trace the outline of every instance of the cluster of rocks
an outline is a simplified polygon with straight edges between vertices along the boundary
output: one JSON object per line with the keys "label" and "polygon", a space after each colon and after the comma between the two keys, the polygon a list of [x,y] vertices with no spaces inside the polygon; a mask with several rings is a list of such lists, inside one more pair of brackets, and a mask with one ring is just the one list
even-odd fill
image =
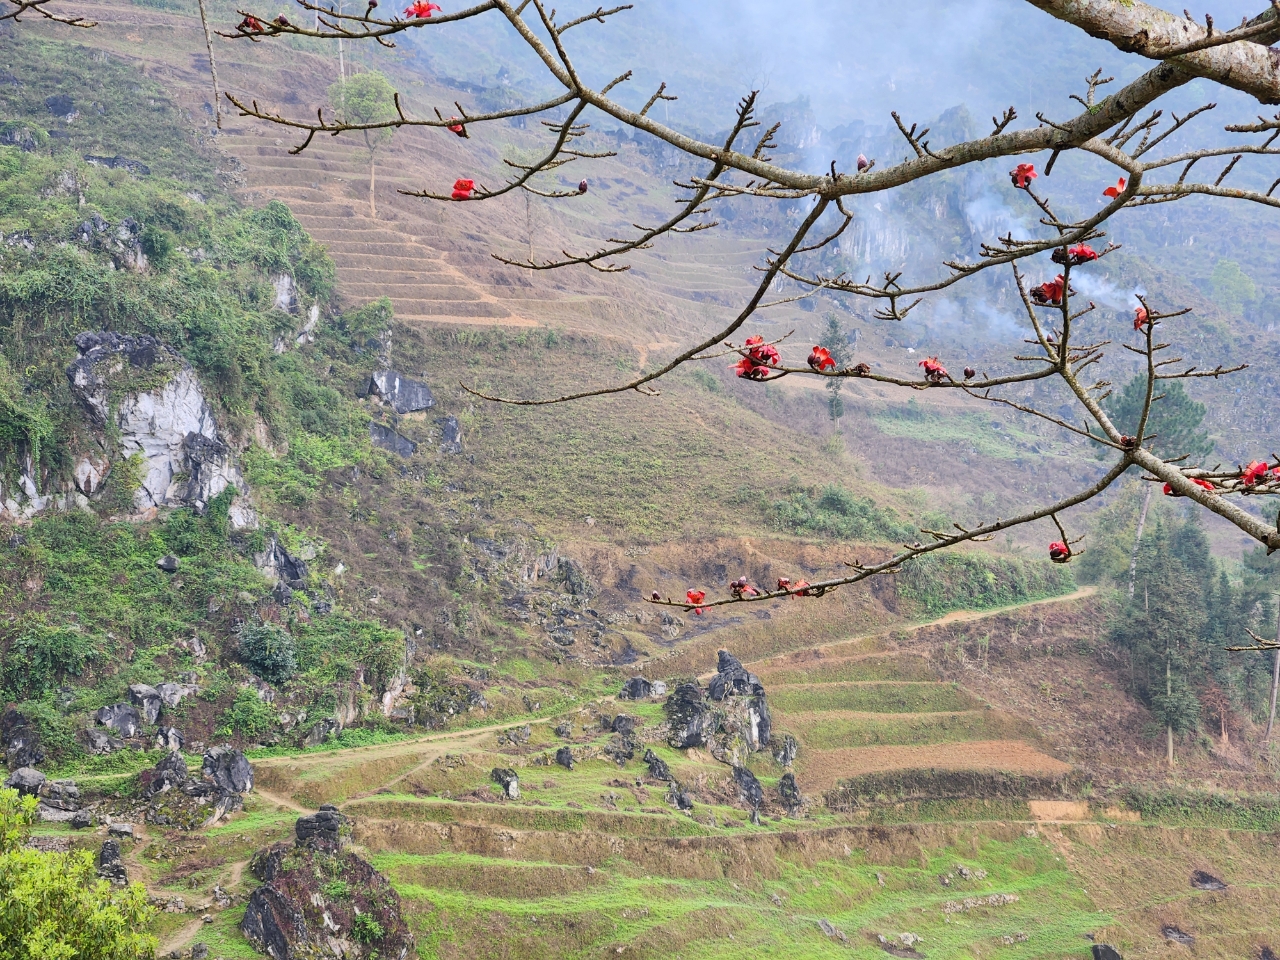
{"label": "cluster of rocks", "polygon": [[41,820],[51,822],[66,822],[77,828],[91,826],[93,816],[86,810],[82,810],[80,791],[75,781],[70,779],[51,780],[43,773],[32,767],[20,767],[10,773],[4,782],[4,787],[15,790],[20,794],[38,798],[38,813]]}
{"label": "cluster of rocks", "polygon": [[667,684],[663,681],[650,681],[643,677],[637,676],[631,678],[624,683],[618,697],[623,700],[640,701],[665,697],[668,693]]}
{"label": "cluster of rocks", "polygon": [[[253,947],[277,960],[329,956],[353,960],[376,957],[382,960],[405,960],[415,948],[415,942],[402,915],[400,899],[390,882],[366,861],[346,849],[352,831],[350,821],[333,805],[325,805],[315,814],[297,819],[294,844],[280,843],[259,851],[250,862],[250,873],[262,883],[250,896],[240,928]],[[370,919],[359,925],[356,918],[363,915]]]}
{"label": "cluster of rocks", "polygon": [[695,682],[682,683],[669,696],[664,706],[669,725],[668,743],[675,748],[707,747],[717,759],[734,766],[741,766],[749,754],[768,748],[772,738],[772,723],[763,686],[758,677],[745,669],[737,658],[722,649],[718,654],[717,672],[705,689]]}
{"label": "cluster of rocks", "polygon": [[[95,720],[102,729],[89,729],[84,733],[89,752],[96,754],[108,754],[124,748],[129,740],[136,748],[153,744],[158,749],[181,750],[185,743],[185,736],[173,726],[161,724],[161,717],[165,708],[175,708],[187,697],[199,692],[198,686],[190,682],[165,682],[155,687],[145,684],[133,684],[128,689],[128,700],[102,707],[95,713]],[[157,727],[149,743],[143,742],[144,728]]]}
{"label": "cluster of rocks", "polygon": [[254,779],[252,766],[242,752],[225,747],[214,747],[204,753],[199,777],[192,777],[182,754],[176,750],[169,753],[152,769],[139,775],[141,792],[149,800],[145,815],[148,822],[185,829],[211,825],[243,806],[243,794],[252,790]]}

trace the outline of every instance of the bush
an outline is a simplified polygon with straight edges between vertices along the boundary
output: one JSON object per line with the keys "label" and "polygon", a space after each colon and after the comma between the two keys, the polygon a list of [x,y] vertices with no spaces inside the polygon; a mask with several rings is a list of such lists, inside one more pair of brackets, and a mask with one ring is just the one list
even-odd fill
{"label": "bush", "polygon": [[158,944],[156,938],[144,932],[156,912],[148,905],[146,890],[136,882],[121,890],[96,877],[94,858],[90,852],[44,853],[25,846],[36,818],[37,801],[34,797],[20,798],[15,790],[0,790],[0,913],[0,957],[10,960],[45,958],[65,960],[150,960]]}
{"label": "bush", "polygon": [[218,722],[218,735],[228,737],[238,737],[247,742],[259,742],[273,732],[277,724],[277,716],[270,704],[258,697],[256,691],[250,688],[245,688],[240,691],[235,700],[220,716]]}
{"label": "bush", "polygon": [[813,534],[844,540],[901,540],[915,535],[913,528],[902,522],[895,512],[878,507],[871,498],[859,498],[838,485],[829,485],[819,490],[815,488],[794,490],[787,500],[777,501],[771,506],[775,525],[794,532]]}
{"label": "bush", "polygon": [[285,628],[274,623],[243,626],[240,635],[240,653],[243,660],[255,674],[270,683],[278,685],[288,681],[297,671],[296,649],[293,638]]}
{"label": "bush", "polygon": [[381,924],[370,913],[362,913],[355,916],[352,926],[352,934],[358,942],[367,944],[382,940],[385,932]]}

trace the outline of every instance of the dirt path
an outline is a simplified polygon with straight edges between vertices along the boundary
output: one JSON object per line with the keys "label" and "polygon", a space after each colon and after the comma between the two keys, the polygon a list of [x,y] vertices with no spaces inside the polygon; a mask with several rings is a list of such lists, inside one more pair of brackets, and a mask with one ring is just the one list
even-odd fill
{"label": "dirt path", "polygon": [[[1016,611],[1029,609],[1043,605],[1064,603],[1096,595],[1097,587],[1085,586],[1070,594],[1027,602],[985,611],[963,610],[953,611],[938,619],[915,624],[898,626],[870,633],[799,649],[749,662],[749,666],[755,667],[778,661],[779,665],[790,658],[836,648],[878,637],[903,632],[912,633],[936,626],[944,626],[956,623],[978,621]],[[880,653],[867,653],[860,656],[876,656]]]}

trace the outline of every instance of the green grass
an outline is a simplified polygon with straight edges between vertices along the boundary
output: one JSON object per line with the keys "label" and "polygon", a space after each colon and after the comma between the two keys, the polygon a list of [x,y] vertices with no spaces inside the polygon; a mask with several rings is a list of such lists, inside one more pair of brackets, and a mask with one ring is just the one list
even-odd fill
{"label": "green grass", "polygon": [[970,447],[983,457],[999,460],[1015,460],[1026,457],[1030,445],[1044,442],[1042,438],[1024,431],[1016,425],[998,429],[992,417],[982,413],[942,413],[927,409],[912,401],[905,404],[895,404],[873,413],[871,418],[876,428],[885,435],[924,442],[952,442]]}
{"label": "green grass", "polygon": [[[1042,840],[1024,837],[997,840],[966,830],[962,846],[915,846],[915,854],[871,855],[860,849],[792,860],[788,856],[736,863],[723,878],[658,877],[643,864],[616,857],[589,875],[584,867],[448,853],[430,856],[380,855],[373,859],[392,878],[412,914],[423,958],[456,958],[463,943],[468,957],[585,957],[618,950],[639,957],[724,958],[754,955],[805,958],[885,956],[873,936],[909,931],[924,938],[921,949],[931,958],[989,956],[1055,959],[1079,952],[1083,934],[1106,923],[1062,862]],[[995,893],[1016,894],[1017,902],[946,913],[946,903]],[[986,880],[962,880],[954,872],[957,864],[988,871]],[[826,937],[818,926],[823,918],[846,933],[848,944]],[[1028,942],[1000,950],[999,936],[1030,935]],[[943,888],[937,877],[951,872],[952,886]]]}
{"label": "green grass", "polygon": [[885,745],[914,745],[1000,739],[1031,735],[1033,731],[1029,724],[1008,716],[987,711],[942,713],[908,714],[879,718],[842,716],[827,714],[787,714],[785,726],[794,733],[805,747],[823,749]]}
{"label": "green grass", "polygon": [[912,655],[876,656],[857,659],[835,659],[825,662],[820,660],[801,667],[788,667],[761,671],[761,676],[767,685],[790,684],[819,684],[835,682],[858,682],[888,680],[911,681],[927,681],[935,678],[936,673],[926,659]]}
{"label": "green grass", "polygon": [[975,709],[982,704],[953,683],[899,683],[839,684],[833,683],[809,688],[790,687],[771,690],[768,695],[771,706],[782,714],[791,713],[839,710],[882,713],[924,713],[944,711],[961,711]]}

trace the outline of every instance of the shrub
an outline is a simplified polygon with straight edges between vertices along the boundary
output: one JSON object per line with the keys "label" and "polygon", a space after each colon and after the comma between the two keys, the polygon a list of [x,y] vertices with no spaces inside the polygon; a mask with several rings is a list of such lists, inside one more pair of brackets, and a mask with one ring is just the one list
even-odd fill
{"label": "shrub", "polygon": [[293,638],[285,628],[273,622],[243,626],[240,635],[240,652],[242,660],[252,669],[255,674],[268,682],[279,685],[291,678],[297,671],[296,649]]}
{"label": "shrub", "polygon": [[15,790],[0,790],[0,923],[0,956],[7,958],[58,958],[62,960],[140,960],[154,956],[158,940],[144,931],[156,912],[148,905],[146,890],[137,882],[119,890],[97,877],[91,852],[45,853],[26,847],[36,816],[37,801],[34,797],[20,798]]}
{"label": "shrub", "polygon": [[277,722],[276,714],[270,704],[258,697],[256,691],[250,688],[245,688],[240,691],[235,700],[219,717],[218,732],[220,736],[237,736],[248,742],[259,742],[275,729]]}
{"label": "shrub", "polygon": [[369,944],[380,940],[384,937],[385,932],[382,926],[375,917],[368,913],[361,913],[356,915],[352,925],[352,932],[355,939],[360,943]]}

